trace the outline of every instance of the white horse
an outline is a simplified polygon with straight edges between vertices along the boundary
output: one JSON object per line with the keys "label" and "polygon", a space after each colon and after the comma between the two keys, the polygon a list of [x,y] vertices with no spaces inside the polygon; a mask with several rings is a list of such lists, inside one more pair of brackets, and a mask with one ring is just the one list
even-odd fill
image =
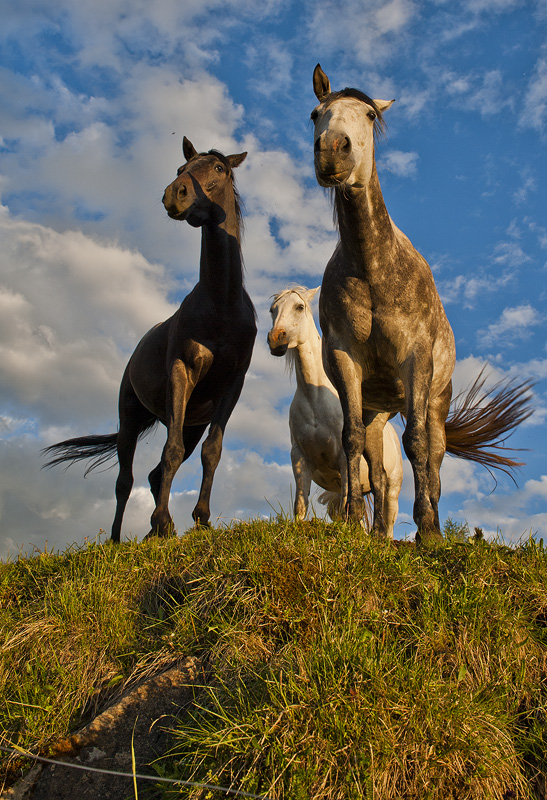
{"label": "white horse", "polygon": [[[342,444],[343,413],[337,392],[323,369],[321,339],[312,315],[311,302],[319,287],[312,289],[297,287],[284,290],[275,296],[270,309],[273,325],[268,335],[268,344],[273,355],[282,356],[286,354],[296,373],[297,385],[289,414],[289,423],[292,447],[291,458],[296,487],[294,510],[296,518],[305,519],[312,480],[326,491],[319,498],[320,502],[328,504],[329,515],[333,518],[343,518],[347,499],[347,462]],[[391,424],[387,423],[384,428],[383,439],[384,466],[387,477],[387,535],[392,538],[403,474],[401,450],[397,433]],[[371,490],[368,467],[365,459],[361,456],[360,469],[361,494],[368,494]]]}

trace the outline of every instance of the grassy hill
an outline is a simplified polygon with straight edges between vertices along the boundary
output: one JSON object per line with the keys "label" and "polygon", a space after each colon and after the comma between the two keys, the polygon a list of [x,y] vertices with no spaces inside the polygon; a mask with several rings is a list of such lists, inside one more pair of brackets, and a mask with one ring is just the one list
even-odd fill
{"label": "grassy hill", "polygon": [[[421,553],[410,544],[395,545],[371,540],[359,527],[282,521],[243,523],[228,528],[191,531],[171,540],[92,545],[60,554],[46,553],[0,565],[0,626],[1,630],[0,713],[2,740],[46,755],[52,744],[90,719],[121,683],[170,665],[177,656],[206,656],[212,672],[208,684],[196,690],[194,706],[183,716],[173,741],[174,754],[157,767],[162,775],[234,787],[287,800],[379,798],[458,798],[545,798],[547,790],[547,556],[541,541],[514,548],[451,534],[440,548]],[[166,797],[210,798],[226,794],[188,788],[164,793]],[[4,768],[9,780],[13,772],[5,757]]]}

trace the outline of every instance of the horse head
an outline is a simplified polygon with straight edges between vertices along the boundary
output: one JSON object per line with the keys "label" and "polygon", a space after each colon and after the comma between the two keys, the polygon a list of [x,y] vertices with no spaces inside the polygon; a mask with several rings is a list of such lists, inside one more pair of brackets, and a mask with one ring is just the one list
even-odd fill
{"label": "horse head", "polygon": [[284,356],[288,349],[296,348],[300,344],[306,341],[308,337],[308,321],[311,316],[310,302],[320,288],[306,289],[302,287],[296,287],[292,289],[287,289],[275,295],[270,310],[273,324],[267,338],[271,354],[275,356]]}
{"label": "horse head", "polygon": [[317,180],[323,187],[335,187],[344,184],[359,187],[367,186],[372,175],[374,159],[374,135],[384,127],[382,114],[394,101],[373,100],[359,90],[347,88],[337,92],[332,92],[329,79],[317,63],[313,77],[314,92],[320,104],[311,112],[311,118],[314,124],[314,162]]}
{"label": "horse head", "polygon": [[172,219],[185,220],[194,227],[199,227],[209,222],[221,224],[226,217],[228,206],[228,192],[235,193],[232,170],[241,164],[247,156],[247,152],[225,156],[214,150],[200,154],[185,136],[183,142],[183,152],[187,162],[177,170],[177,177],[165,190],[162,200],[168,214]]}

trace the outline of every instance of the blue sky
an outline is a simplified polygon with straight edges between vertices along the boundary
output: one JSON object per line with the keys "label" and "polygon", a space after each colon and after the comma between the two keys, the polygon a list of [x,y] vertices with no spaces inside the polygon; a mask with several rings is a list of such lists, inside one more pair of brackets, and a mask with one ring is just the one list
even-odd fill
{"label": "blue sky", "polygon": [[[213,522],[291,512],[292,491],[287,414],[294,387],[281,360],[272,358],[265,345],[270,297],[291,282],[316,287],[337,240],[328,199],[313,177],[310,113],[315,104],[311,72],[319,61],[336,89],[351,85],[376,98],[397,100],[386,114],[388,129],[376,152],[383,192],[392,218],[430,263],[457,341],[456,390],[466,387],[487,362],[493,379],[535,380],[534,414],[508,442],[527,450],[517,486],[501,475],[496,486],[484,468],[445,458],[440,516],[479,526],[510,541],[547,533],[546,335],[547,205],[545,201],[547,120],[547,2],[514,0],[390,0],[292,2],[288,0],[102,1],[4,1],[0,37],[0,445],[0,555],[47,546],[61,548],[111,528],[115,470],[84,476],[81,465],[64,471],[40,471],[39,448],[69,436],[116,430],[118,386],[127,358],[147,328],[170,315],[197,279],[200,232],[167,218],[160,197],[182,162],[181,139],[186,134],[198,149],[250,153],[236,174],[246,209],[245,257],[247,286],[258,312],[259,334],[244,393],[230,422],[212,496]],[[145,535],[152,506],[145,478],[163,445],[163,430],[137,448],[135,488],[125,517],[125,535]],[[172,511],[180,532],[189,526],[200,475],[198,453],[182,467],[173,488]],[[396,537],[412,536],[412,482],[407,464]]]}

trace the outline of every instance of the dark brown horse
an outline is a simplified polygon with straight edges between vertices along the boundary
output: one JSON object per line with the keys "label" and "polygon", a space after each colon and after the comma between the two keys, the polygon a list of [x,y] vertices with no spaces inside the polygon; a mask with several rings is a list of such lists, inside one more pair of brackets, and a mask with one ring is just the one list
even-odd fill
{"label": "dark brown horse", "polygon": [[121,382],[119,401],[119,431],[115,434],[74,438],[48,447],[43,452],[56,455],[44,466],[95,458],[88,471],[118,454],[119,474],[116,484],[117,503],[111,538],[119,542],[124,511],[133,483],[132,466],[137,440],[158,421],[167,426],[167,439],[160,462],[148,477],[156,506],[151,518],[151,534],[165,536],[174,531],[168,505],[171,484],[180,465],[194,450],[209,425],[209,431],[202,447],[203,476],[199,498],[192,515],[197,524],[207,525],[210,517],[210,496],[214,474],[220,459],[225,427],[240,395],[251,358],[256,332],[255,311],[244,286],[240,238],[241,211],[232,171],[242,163],[247,153],[225,156],[215,151],[198,154],[189,140],[183,139],[183,150],[187,163],[178,169],[177,178],[165,190],[163,202],[169,216],[202,229],[202,238],[199,281],[172,317],[151,329],[142,339],[130,359]]}
{"label": "dark brown horse", "polygon": [[314,71],[313,86],[319,105],[313,110],[315,171],[319,185],[332,188],[340,239],[324,273],[319,305],[325,367],[339,394],[344,415],[343,444],[348,464],[348,517],[359,521],[364,514],[358,464],[363,453],[368,463],[374,500],[374,532],[386,537],[386,475],[383,463],[383,428],[389,418],[400,411],[407,420],[402,442],[414,473],[415,494],[414,513],[418,541],[441,538],[438,505],[441,489],[439,473],[445,450],[492,467],[513,468],[518,463],[489,449],[501,447],[500,437],[531,413],[525,391],[529,385],[503,385],[483,404],[477,396],[485,381],[482,377],[472,390],[465,405],[447,423],[455,362],[454,337],[427,262],[391,220],[381,192],[374,155],[374,135],[383,128],[382,114],[394,101],[373,100],[355,88],[332,92],[329,80],[318,63]]}

